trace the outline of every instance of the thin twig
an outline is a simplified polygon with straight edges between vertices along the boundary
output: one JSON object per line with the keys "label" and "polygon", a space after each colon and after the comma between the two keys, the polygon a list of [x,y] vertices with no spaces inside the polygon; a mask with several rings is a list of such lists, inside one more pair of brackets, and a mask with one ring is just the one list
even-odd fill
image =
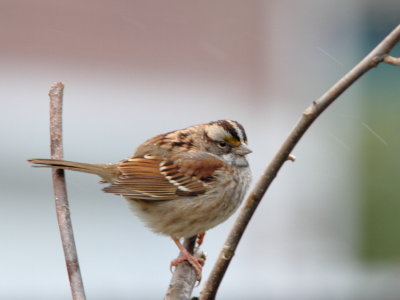
{"label": "thin twig", "polygon": [[[197,275],[195,269],[187,262],[185,261],[178,264],[174,271],[171,281],[164,299],[167,300],[186,300],[190,299],[194,286],[196,282]],[[192,237],[184,239],[183,245],[189,252],[189,253],[193,254],[197,236]]]}
{"label": "thin twig", "polygon": [[384,57],[384,62],[386,62],[386,63],[398,66],[400,66],[400,57],[393,57],[388,55]]}
{"label": "thin twig", "polygon": [[281,147],[266,169],[254,188],[246,200],[226,240],[222,250],[214,267],[200,295],[200,300],[210,300],[215,298],[218,289],[224,275],[234,254],[240,240],[250,220],[266,191],[282,166],[300,139],[311,125],[323,111],[360,77],[369,70],[384,60],[387,55],[400,39],[400,24],[374,49],[359,63],[345,75],[324,94],[310,105],[303,113],[300,119],[289,134]]}
{"label": "thin twig", "polygon": [[[86,299],[77,254],[70,215],[68,200],[64,174],[64,170],[60,169],[53,169],[52,173],[56,210],[58,222],[65,258],[70,284],[72,296],[73,300],[82,300]],[[61,82],[57,82],[52,85],[49,92],[50,102],[50,127],[51,149],[51,158],[56,159],[63,159],[62,123],[62,114],[63,94],[64,84]]]}

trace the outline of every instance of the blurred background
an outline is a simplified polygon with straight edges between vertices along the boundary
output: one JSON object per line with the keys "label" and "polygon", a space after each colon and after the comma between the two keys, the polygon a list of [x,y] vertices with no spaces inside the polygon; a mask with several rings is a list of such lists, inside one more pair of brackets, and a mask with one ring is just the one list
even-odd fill
{"label": "blurred background", "polygon": [[[65,159],[97,163],[116,162],[130,155],[138,145],[151,136],[195,124],[226,118],[238,120],[245,126],[253,153],[249,156],[255,182],[305,108],[350,69],[399,23],[400,5],[398,1],[349,0],[253,1],[222,0],[218,1],[22,1],[0,0],[0,96],[1,106],[0,129],[2,178],[0,182],[0,299],[70,299],[69,285],[56,220],[50,170],[30,168],[25,159],[33,157],[49,157],[48,90],[54,81],[65,81],[64,128]],[[400,299],[400,135],[400,68],[381,64],[358,81],[315,122],[293,152],[297,159],[295,163],[286,163],[260,205],[243,238],[218,294],[218,299]],[[102,193],[95,176],[68,172],[67,179],[73,224],[87,299],[162,299],[170,280],[169,262],[179,253],[170,239],[151,233],[134,217],[121,197]],[[203,277],[207,277],[235,217],[207,233],[203,249],[209,254]],[[392,54],[400,56],[399,47]],[[198,296],[201,286],[193,292]]]}

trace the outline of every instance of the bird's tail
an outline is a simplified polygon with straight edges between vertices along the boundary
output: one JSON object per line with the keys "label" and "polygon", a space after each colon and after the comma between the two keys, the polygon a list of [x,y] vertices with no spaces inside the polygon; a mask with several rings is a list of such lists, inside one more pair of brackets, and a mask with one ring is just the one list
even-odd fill
{"label": "bird's tail", "polygon": [[111,183],[119,176],[120,172],[116,164],[93,164],[74,162],[61,160],[51,159],[39,159],[33,158],[35,159],[28,159],[28,162],[32,163],[34,167],[48,167],[58,169],[62,169],[75,171],[93,174],[95,174],[101,177],[103,181]]}

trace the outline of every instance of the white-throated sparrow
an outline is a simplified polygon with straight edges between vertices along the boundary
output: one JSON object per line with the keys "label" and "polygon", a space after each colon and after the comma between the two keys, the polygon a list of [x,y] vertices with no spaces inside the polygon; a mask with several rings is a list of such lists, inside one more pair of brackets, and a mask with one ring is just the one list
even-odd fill
{"label": "white-throated sparrow", "polygon": [[242,125],[235,121],[227,120],[221,120],[204,124],[197,125],[153,137],[138,147],[133,156],[115,164],[91,164],[49,159],[33,159],[27,160],[36,165],[65,169],[95,174],[101,177],[103,183],[111,183],[103,191],[124,196],[130,203],[134,211],[146,224],[153,231],[170,236],[178,246],[184,257],[171,262],[174,266],[180,260],[187,260],[193,265],[197,272],[199,281],[201,273],[201,265],[198,260],[188,253],[180,243],[178,238],[195,236],[208,230],[224,221],[233,214],[240,204],[249,185],[251,178],[250,170],[245,156],[251,152],[247,147],[247,140],[245,131]]}

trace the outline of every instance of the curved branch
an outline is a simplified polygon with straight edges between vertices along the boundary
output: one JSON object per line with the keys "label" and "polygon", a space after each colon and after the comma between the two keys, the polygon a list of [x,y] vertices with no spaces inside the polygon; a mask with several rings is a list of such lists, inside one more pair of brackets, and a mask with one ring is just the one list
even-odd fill
{"label": "curved branch", "polygon": [[[53,169],[52,173],[55,201],[56,210],[58,222],[64,253],[70,284],[72,296],[73,300],[82,300],[86,299],[78,259],[74,238],[71,220],[70,216],[69,205],[64,174],[64,170],[60,169]],[[49,92],[50,102],[50,128],[51,150],[51,159],[63,159],[62,126],[62,109],[64,84],[61,82],[57,82],[52,85]]]}
{"label": "curved branch", "polygon": [[400,39],[400,25],[399,25],[360,62],[346,74],[323,95],[312,103],[303,113],[300,119],[294,127],[275,156],[265,170],[263,174],[246,200],[235,223],[232,228],[226,240],[222,250],[214,267],[201,293],[200,298],[202,300],[214,299],[220,284],[225,273],[234,254],[240,240],[250,220],[266,191],[295,146],[310,126],[325,109],[332,103],[349,87],[359,78],[369,70],[383,61],[388,62],[388,54]]}

